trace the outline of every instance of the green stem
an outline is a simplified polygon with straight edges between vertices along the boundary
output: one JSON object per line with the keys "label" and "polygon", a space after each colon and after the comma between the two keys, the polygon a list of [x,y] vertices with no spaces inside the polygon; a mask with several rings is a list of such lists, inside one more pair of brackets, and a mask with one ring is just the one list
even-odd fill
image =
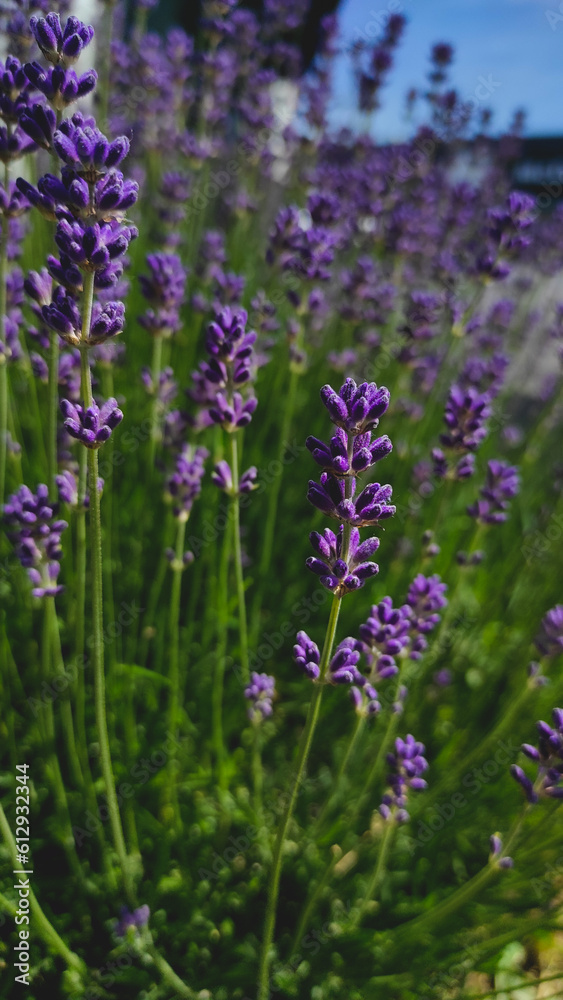
{"label": "green stem", "polygon": [[261,723],[254,725],[252,752],[252,770],[254,793],[255,811],[257,826],[261,832],[264,824],[263,809],[263,774],[261,750],[262,740]]}
{"label": "green stem", "polygon": [[[69,765],[73,780],[77,788],[81,789],[84,785],[84,780],[80,766],[79,757],[75,741],[74,726],[70,701],[62,694],[61,699],[61,707],[60,712],[63,732],[69,759]],[[56,673],[63,677],[65,676],[65,670],[60,638],[59,628],[55,604],[55,597],[45,597],[45,614],[47,618],[46,631],[50,636],[55,664]]]}
{"label": "green stem", "polygon": [[369,904],[372,900],[377,889],[385,874],[387,860],[396,828],[393,818],[391,817],[385,823],[385,829],[380,847],[376,866],[373,874],[368,884],[364,899],[361,904],[356,916],[352,922],[353,927],[357,926],[361,921]]}
{"label": "green stem", "polygon": [[239,486],[238,452],[237,435],[233,433],[230,437],[230,455],[232,472],[233,494],[232,502],[233,506],[233,522],[234,554],[238,607],[241,669],[241,679],[243,684],[248,684],[250,677],[248,651],[248,635],[244,580],[242,561],[242,553],[240,537],[240,509]]}
{"label": "green stem", "polygon": [[159,438],[159,430],[160,418],[158,389],[162,365],[162,356],[163,340],[162,336],[155,336],[153,340],[152,371],[152,379],[154,396],[152,405],[151,418],[150,449],[150,470],[154,468],[157,445]]}
{"label": "green stem", "polygon": [[[103,582],[104,590],[104,613],[106,622],[113,622],[115,618],[113,583],[112,539],[113,501],[113,489],[107,489],[103,509],[104,551],[104,578]],[[102,367],[102,381],[103,393],[106,400],[114,396],[113,372],[110,364],[105,363]],[[110,664],[110,668],[115,665],[117,654],[122,660],[122,654],[116,650],[116,638],[107,644]],[[110,468],[114,468],[112,459],[114,446],[114,440],[112,436],[105,446],[107,450],[105,454]]]}
{"label": "green stem", "polygon": [[331,859],[324,872],[309,900],[303,912],[298,924],[292,943],[290,951],[290,957],[296,954],[305,935],[305,933],[317,903],[324,889],[329,881],[335,866],[342,855],[342,851],[335,845],[333,845]]}
{"label": "green stem", "polygon": [[219,570],[218,593],[219,598],[218,602],[219,634],[217,645],[215,670],[213,680],[212,703],[212,741],[214,750],[217,773],[218,786],[223,791],[226,787],[225,757],[223,739],[223,694],[228,625],[228,573],[230,554],[230,533],[228,524],[224,533]]}
{"label": "green stem", "polygon": [[327,816],[338,803],[341,796],[341,783],[349,762],[351,758],[365,726],[366,716],[362,714],[358,716],[351,739],[350,739],[335,780],[333,784],[333,794],[326,802],[318,817],[313,830],[313,839],[322,826]]}
{"label": "green stem", "polygon": [[79,456],[78,505],[76,517],[76,594],[75,617],[75,652],[78,669],[75,698],[76,722],[82,766],[85,770],[88,765],[88,745],[85,718],[85,673],[84,669],[85,629],[86,562],[86,513],[85,502],[87,486],[87,460],[86,449],[80,448]]}
{"label": "green stem", "polygon": [[[43,912],[31,887],[29,893],[29,899],[32,916],[35,927],[47,946],[62,957],[68,967],[78,972],[81,976],[85,976],[87,972],[86,964],[73,952],[66,945]],[[4,811],[0,803],[0,830],[6,842],[14,869],[19,872],[21,866],[17,861],[17,854],[15,841]]]}
{"label": "green stem", "polygon": [[[180,696],[179,683],[179,629],[182,577],[184,568],[183,561],[187,515],[177,517],[177,530],[175,556],[172,566],[173,575],[169,619],[169,676],[170,686],[169,719],[168,728],[171,735],[175,737],[179,723]],[[175,754],[173,749],[170,755],[170,762],[172,774],[167,789],[170,795],[172,807],[172,816],[177,830],[181,831],[181,824],[177,792],[177,779]]]}
{"label": "green stem", "polygon": [[[3,354],[0,358],[0,511],[4,506],[7,449],[8,409],[8,384],[6,359]],[[6,316],[7,290],[6,286],[7,272],[8,218],[3,215],[0,236],[0,343],[4,344],[6,340]],[[8,185],[8,167],[6,163],[5,168],[5,184],[6,190]]]}
{"label": "green stem", "polygon": [[320,671],[318,681],[314,686],[306,722],[301,741],[296,771],[289,800],[279,827],[275,845],[269,885],[258,979],[258,1000],[267,1000],[269,993],[269,976],[272,957],[271,952],[274,936],[277,905],[282,866],[283,849],[309,753],[319,715],[325,677],[332,654],[340,610],[342,597],[334,595],[320,665]]}
{"label": "green stem", "polygon": [[[87,461],[88,465],[89,511],[93,640],[92,645],[92,655],[94,671],[94,691],[96,726],[100,750],[100,757],[113,841],[119,859],[125,891],[130,904],[134,905],[135,896],[118,805],[111,759],[106,710],[103,635],[103,619],[102,546],[100,496],[98,489],[98,455],[96,449],[88,449]],[[84,276],[82,327],[83,335],[90,329],[94,289],[94,273],[86,272]],[[81,352],[82,394],[84,407],[91,406],[93,401],[90,369],[88,361],[88,348],[82,343]]]}
{"label": "green stem", "polygon": [[51,333],[49,356],[48,385],[48,419],[47,438],[48,480],[49,496],[51,500],[56,499],[56,487],[55,478],[58,466],[57,457],[57,428],[59,397],[58,385],[59,377],[59,338],[57,333]]}
{"label": "green stem", "polygon": [[168,963],[158,951],[152,941],[147,948],[163,980],[174,992],[174,996],[185,998],[185,1000],[197,1000],[198,995],[186,985],[174,971]]}

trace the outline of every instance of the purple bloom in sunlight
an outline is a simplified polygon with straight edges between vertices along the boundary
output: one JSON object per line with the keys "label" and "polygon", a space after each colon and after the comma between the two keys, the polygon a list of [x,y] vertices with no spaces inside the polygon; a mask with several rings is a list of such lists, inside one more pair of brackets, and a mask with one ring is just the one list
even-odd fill
{"label": "purple bloom in sunlight", "polygon": [[174,471],[169,478],[167,484],[168,494],[172,500],[174,516],[180,519],[187,520],[196,499],[200,494],[202,481],[205,470],[204,464],[209,454],[207,449],[186,444],[176,459],[176,463]]}
{"label": "purple bloom in sunlight", "polygon": [[30,29],[42,53],[50,63],[68,66],[76,61],[85,47],[89,45],[94,36],[94,29],[74,16],[69,17],[62,28],[59,14],[51,12],[45,17],[31,16],[29,23]]}
{"label": "purple bloom in sunlight", "polygon": [[376,384],[364,382],[359,385],[351,378],[347,378],[337,394],[330,385],[325,385],[321,390],[321,398],[328,411],[333,423],[354,435],[363,434],[376,428],[380,418],[388,409],[390,398],[389,390],[384,387],[378,388]]}
{"label": "purple bloom in sunlight", "polygon": [[406,604],[410,609],[410,633],[412,646],[410,656],[414,660],[419,659],[427,647],[426,635],[435,628],[440,621],[440,616],[437,612],[447,605],[445,594],[447,587],[436,573],[428,578],[422,574],[418,574],[413,581],[409,589],[406,600]]}

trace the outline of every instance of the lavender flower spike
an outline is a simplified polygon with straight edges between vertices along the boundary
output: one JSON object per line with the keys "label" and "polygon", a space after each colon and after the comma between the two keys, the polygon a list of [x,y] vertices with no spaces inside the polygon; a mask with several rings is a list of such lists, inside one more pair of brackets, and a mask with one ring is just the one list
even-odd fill
{"label": "lavender flower spike", "polygon": [[563,708],[554,708],[552,712],[553,727],[542,721],[537,722],[538,737],[538,747],[530,744],[522,744],[522,751],[531,760],[539,766],[536,781],[532,781],[520,766],[513,764],[510,770],[512,775],[522,787],[529,803],[534,804],[538,802],[540,797],[546,797],[559,799],[563,798]]}
{"label": "lavender flower spike", "polygon": [[384,819],[394,818],[396,822],[402,823],[408,821],[409,815],[406,809],[408,790],[424,790],[427,786],[427,782],[421,776],[429,766],[423,755],[425,751],[424,745],[416,740],[409,734],[405,739],[397,738],[395,742],[395,752],[387,754],[387,762],[391,768],[388,777],[390,787],[383,797],[380,812]]}
{"label": "lavender flower spike", "polygon": [[319,677],[320,671],[320,652],[318,647],[303,630],[297,633],[296,640],[293,650],[293,657],[296,663],[307,675],[310,679],[315,680]]}
{"label": "lavender flower spike", "polygon": [[390,398],[389,390],[384,387],[378,388],[376,384],[364,382],[359,385],[351,378],[347,378],[337,394],[330,385],[325,385],[321,390],[321,398],[329,413],[331,419],[337,426],[354,435],[363,434],[376,428],[380,418],[388,409]]}
{"label": "lavender flower spike", "polygon": [[23,484],[16,493],[9,497],[4,507],[4,517],[20,563],[26,569],[33,586],[32,595],[39,598],[55,596],[65,588],[57,585],[61,554],[60,541],[62,531],[68,526],[66,521],[56,519],[57,507],[49,502],[47,485],[40,484],[35,494]]}
{"label": "lavender flower spike", "polygon": [[111,398],[100,407],[93,401],[91,406],[84,408],[79,404],[75,404],[66,399],[61,400],[60,407],[64,417],[64,426],[70,435],[80,441],[86,448],[97,449],[109,439],[114,429],[123,420],[123,414],[114,398]]}
{"label": "lavender flower spike", "polygon": [[248,710],[248,715],[250,719],[254,724],[258,724],[266,718],[272,715],[273,710],[272,703],[275,693],[275,678],[265,673],[259,673],[252,671],[250,683],[245,687],[244,694],[250,703]]}

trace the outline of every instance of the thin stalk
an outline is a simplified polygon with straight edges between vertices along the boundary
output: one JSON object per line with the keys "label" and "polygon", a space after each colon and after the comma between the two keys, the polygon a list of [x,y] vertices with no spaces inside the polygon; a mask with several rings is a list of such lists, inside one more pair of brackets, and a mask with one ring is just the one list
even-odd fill
{"label": "thin stalk", "polygon": [[[29,901],[34,925],[39,935],[50,949],[61,956],[69,968],[74,970],[84,978],[88,972],[85,963],[73,952],[66,945],[43,912],[32,889],[29,887]],[[17,860],[17,853],[15,841],[4,811],[0,803],[0,830],[7,845],[14,870],[19,871],[21,867]]]}
{"label": "thin stalk", "polygon": [[[261,558],[259,565],[259,581],[263,580],[269,570],[271,562],[277,516],[278,503],[283,477],[282,472],[274,479],[270,490]],[[296,370],[291,370],[290,379],[285,404],[277,457],[279,462],[283,464],[284,453],[291,431],[295,406],[296,393],[299,376]],[[252,620],[252,645],[255,645],[259,629],[262,588],[258,586],[253,607]]]}
{"label": "thin stalk", "polygon": [[185,998],[185,1000],[196,1000],[199,995],[187,986],[174,971],[169,964],[158,951],[152,942],[148,945],[147,950],[151,956],[164,982],[168,986],[174,991],[174,996]]}
{"label": "thin stalk", "polygon": [[153,340],[152,369],[152,379],[154,395],[151,414],[150,451],[150,468],[154,470],[154,464],[159,436],[159,426],[160,420],[158,390],[160,377],[162,366],[162,356],[163,340],[162,336],[155,336]]}
{"label": "thin stalk", "polygon": [[88,765],[88,747],[85,718],[85,672],[82,668],[84,661],[85,637],[86,556],[86,515],[85,502],[87,486],[87,460],[86,449],[80,448],[79,454],[78,506],[76,516],[76,561],[75,566],[76,582],[75,629],[75,653],[78,669],[75,696],[75,710],[79,749],[83,769]]}
{"label": "thin stalk", "polygon": [[59,399],[58,383],[59,377],[59,337],[57,333],[52,332],[50,340],[48,375],[48,415],[47,438],[48,482],[50,500],[56,499],[56,487],[55,478],[58,466],[57,455],[57,426]]}
{"label": "thin stalk", "polygon": [[379,852],[376,866],[373,874],[368,884],[366,892],[357,914],[352,922],[352,927],[356,927],[360,923],[365,912],[385,874],[387,860],[396,828],[395,821],[391,818],[385,822],[385,828]]}
{"label": "thin stalk", "polygon": [[263,774],[261,750],[262,744],[262,735],[260,723],[254,725],[252,749],[252,771],[254,794],[254,804],[257,827],[261,831],[264,825],[263,808]]}
{"label": "thin stalk", "polygon": [[[6,461],[7,455],[8,403],[8,389],[7,366],[5,355],[1,354],[0,359],[0,511],[3,507],[5,492]],[[7,289],[6,285],[7,271],[8,218],[3,215],[0,236],[0,343],[4,344],[6,339],[6,327]],[[5,165],[4,184],[7,191],[9,180],[9,170],[7,162]]]}
{"label": "thin stalk", "polygon": [[[63,733],[69,759],[69,765],[73,780],[77,788],[81,789],[85,785],[80,765],[79,756],[75,741],[74,726],[70,701],[61,694],[61,707],[60,711]],[[50,635],[55,665],[56,673],[64,677],[65,670],[60,638],[59,628],[55,604],[55,597],[45,597],[45,608],[44,612],[47,619],[46,630]]]}
{"label": "thin stalk", "polygon": [[290,957],[296,954],[304,937],[312,915],[317,903],[333,872],[335,865],[342,855],[342,851],[333,844],[332,855],[331,859],[303,911],[295,932],[290,951]]}
{"label": "thin stalk", "polygon": [[217,772],[217,778],[219,789],[224,790],[227,784],[225,766],[225,759],[223,737],[223,695],[228,625],[228,571],[231,547],[229,525],[227,525],[224,533],[219,570],[218,593],[218,612],[220,631],[217,645],[215,670],[213,679],[212,702],[212,741]]}
{"label": "thin stalk", "polygon": [[269,885],[258,979],[258,1000],[267,1000],[269,993],[269,977],[272,958],[271,952],[274,936],[277,906],[282,866],[283,849],[309,753],[319,715],[325,677],[333,650],[342,598],[334,595],[321,658],[318,682],[314,685],[313,692],[301,741],[296,771],[289,800],[280,824],[275,845]]}
{"label": "thin stalk", "polygon": [[[169,622],[169,677],[170,685],[169,718],[168,728],[171,735],[175,738],[179,722],[180,693],[179,686],[179,628],[182,576],[184,567],[183,561],[187,518],[186,514],[177,518],[177,531],[175,553],[175,557],[171,567],[173,572]],[[171,776],[168,786],[176,829],[180,832],[181,826],[177,790],[177,775],[174,749],[170,753]]]}
{"label": "thin stalk", "polygon": [[[130,904],[134,905],[135,897],[116,794],[111,758],[106,712],[103,631],[102,545],[100,499],[98,488],[98,455],[96,449],[88,449],[89,523],[90,533],[92,610],[92,622],[93,630],[92,655],[94,671],[94,691],[96,726],[100,750],[100,757],[113,841],[119,859],[125,891]],[[83,333],[90,330],[94,288],[94,273],[85,272],[84,280],[82,327]],[[91,406],[93,401],[90,369],[88,361],[88,348],[82,344],[81,353],[82,395],[85,407]]]}
{"label": "thin stalk", "polygon": [[362,714],[358,716],[351,739],[349,741],[348,746],[341,763],[335,780],[333,784],[334,791],[331,797],[328,798],[316,821],[313,831],[313,839],[328,815],[339,801],[340,797],[342,780],[350,760],[365,726],[366,716]]}
{"label": "thin stalk", "polygon": [[240,509],[239,486],[238,453],[237,435],[233,433],[230,437],[230,455],[232,472],[233,492],[232,504],[233,510],[234,559],[236,580],[238,608],[241,669],[241,679],[244,684],[248,684],[250,678],[248,652],[248,635],[244,580],[242,561],[242,553],[240,537]]}
{"label": "thin stalk", "polygon": [[[112,541],[113,497],[113,489],[107,489],[103,510],[104,548],[104,613],[106,622],[113,622],[115,618],[113,584]],[[111,364],[105,363],[102,367],[102,385],[105,399],[114,397],[113,373]],[[111,669],[116,661],[116,639],[107,644]],[[108,464],[113,469],[112,459],[114,446],[113,437],[105,445]]]}

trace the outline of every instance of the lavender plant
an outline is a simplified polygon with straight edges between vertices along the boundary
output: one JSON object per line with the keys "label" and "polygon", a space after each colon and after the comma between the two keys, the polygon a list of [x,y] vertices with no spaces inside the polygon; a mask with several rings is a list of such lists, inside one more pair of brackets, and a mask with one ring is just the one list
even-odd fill
{"label": "lavender plant", "polygon": [[[0,12],[6,54],[0,72],[0,452],[0,670],[2,773],[0,807],[1,996],[16,996],[22,982],[32,997],[224,1000],[474,997],[507,993],[506,964],[517,953],[509,987],[531,990],[558,974],[563,721],[561,593],[561,303],[557,301],[563,214],[512,188],[509,168],[519,149],[522,119],[497,140],[488,137],[486,109],[476,113],[453,86],[453,48],[443,41],[432,47],[428,77],[407,99],[413,139],[400,145],[377,142],[377,115],[407,18],[391,13],[374,40],[357,42],[350,53],[363,132],[333,128],[330,107],[333,56],[344,58],[336,15],[324,19],[318,59],[305,73],[298,40],[307,12],[297,4],[268,0],[259,13],[230,2],[205,3],[196,33],[157,32],[160,5],[143,0],[130,23],[123,4],[98,2],[96,33],[64,4],[17,3]],[[460,179],[459,150],[470,142],[480,180]],[[28,918],[25,956],[14,969],[22,912]],[[24,913],[13,885],[29,869],[30,888]]]}

